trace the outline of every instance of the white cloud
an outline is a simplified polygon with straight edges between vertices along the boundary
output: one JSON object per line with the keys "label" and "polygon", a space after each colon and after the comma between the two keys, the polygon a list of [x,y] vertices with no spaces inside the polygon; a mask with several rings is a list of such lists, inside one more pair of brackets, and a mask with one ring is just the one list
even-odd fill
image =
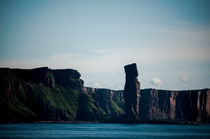
{"label": "white cloud", "polygon": [[189,83],[191,80],[186,76],[184,76],[180,78],[180,81],[183,83]]}
{"label": "white cloud", "polygon": [[152,84],[159,85],[163,85],[163,83],[159,78],[155,78],[153,79],[151,79],[153,80],[149,82]]}

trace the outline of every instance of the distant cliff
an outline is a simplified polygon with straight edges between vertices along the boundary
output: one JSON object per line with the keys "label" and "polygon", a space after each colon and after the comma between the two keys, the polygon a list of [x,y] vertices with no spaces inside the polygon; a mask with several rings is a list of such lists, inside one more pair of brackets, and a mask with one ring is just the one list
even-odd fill
{"label": "distant cliff", "polygon": [[[115,123],[117,119],[125,113],[124,110],[124,105],[123,92],[121,91],[116,91],[108,89],[101,89],[91,88],[87,87],[86,89],[90,99],[91,104],[89,108],[96,109],[99,111],[95,112],[92,110],[85,110],[85,111],[82,109],[81,113],[78,114],[81,114],[77,117],[81,120],[86,120],[84,121],[95,119],[104,122],[111,121],[115,121]],[[85,104],[80,107],[86,107],[89,105]],[[84,103],[84,102],[82,99],[80,102]]]}
{"label": "distant cliff", "polygon": [[151,121],[155,122],[188,123],[210,123],[210,91],[209,89],[197,90],[175,91],[160,90],[152,89],[143,89],[140,94],[140,98],[139,109],[140,110],[139,115],[140,121],[147,122]]}
{"label": "distant cliff", "polygon": [[[18,69],[0,68],[0,108],[1,112],[0,117],[0,123],[17,122],[57,121],[87,121],[96,122],[94,121],[103,122],[125,122],[125,103],[123,95],[123,91],[116,91],[108,89],[99,89],[84,87],[83,82],[80,78],[80,73],[72,69],[63,69],[55,70],[44,67],[43,68],[29,69]],[[173,91],[150,89],[141,89],[139,99],[139,122],[153,122],[174,123],[210,123],[210,89],[182,91]]]}
{"label": "distant cliff", "polygon": [[140,91],[140,84],[137,78],[138,72],[136,62],[128,65],[124,66],[126,76],[126,80],[124,89],[125,111],[125,116],[123,121],[130,123],[146,122],[167,123],[210,123],[210,90],[206,89],[202,90],[175,91],[159,90],[151,89],[147,89]]}
{"label": "distant cliff", "polygon": [[[137,122],[144,123],[162,123],[193,124],[210,123],[210,89],[194,90],[188,90],[178,91],[168,90],[146,89],[141,89],[140,93],[139,102],[139,121]],[[119,114],[115,116],[120,119],[110,119],[110,122],[128,122],[127,116],[124,116],[125,102],[123,95],[125,93],[122,91],[115,91],[107,89],[101,89],[87,88],[89,94],[92,94],[96,104],[94,105],[98,106],[107,112],[106,108],[111,101],[109,100],[113,100],[121,110],[118,110]],[[114,114],[111,110],[109,114]],[[96,99],[96,95],[98,98],[100,99]],[[121,117],[118,116],[121,115]]]}

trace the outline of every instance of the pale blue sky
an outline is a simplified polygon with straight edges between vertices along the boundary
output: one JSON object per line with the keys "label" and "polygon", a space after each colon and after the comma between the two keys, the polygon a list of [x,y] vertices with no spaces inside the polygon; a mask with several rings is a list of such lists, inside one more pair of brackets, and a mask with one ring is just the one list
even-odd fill
{"label": "pale blue sky", "polygon": [[82,1],[78,0],[0,0],[0,67],[27,68],[33,68],[43,66],[47,66],[50,68],[73,68],[78,70],[81,74],[86,86],[110,88],[111,89],[123,89],[125,81],[125,76],[123,66],[130,63],[137,62],[139,73],[139,78],[142,88],[181,89],[189,89],[210,88],[210,0],[111,0],[86,0]]}

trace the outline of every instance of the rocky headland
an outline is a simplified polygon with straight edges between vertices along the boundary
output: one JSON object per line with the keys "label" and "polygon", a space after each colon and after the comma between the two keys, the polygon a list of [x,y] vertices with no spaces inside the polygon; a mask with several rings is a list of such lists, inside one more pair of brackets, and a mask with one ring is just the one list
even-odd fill
{"label": "rocky headland", "polygon": [[47,122],[67,122],[72,123],[77,122],[125,122],[132,121],[144,123],[176,123],[193,124],[210,123],[210,89],[177,91],[167,90],[145,89],[140,89],[140,85],[137,79],[138,73],[135,65],[125,66],[126,78],[125,89],[117,91],[108,89],[99,89],[87,87],[84,87],[84,82],[80,78],[80,74],[78,71],[71,69],[50,69],[46,67],[33,69],[18,69],[0,68],[0,106],[1,112],[0,119],[0,123],[29,122],[38,122],[42,121]]}

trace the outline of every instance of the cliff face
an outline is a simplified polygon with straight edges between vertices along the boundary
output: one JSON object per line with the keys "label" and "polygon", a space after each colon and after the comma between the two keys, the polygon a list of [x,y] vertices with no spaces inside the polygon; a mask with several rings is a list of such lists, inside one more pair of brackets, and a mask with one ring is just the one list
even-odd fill
{"label": "cliff face", "polygon": [[205,89],[203,90],[173,91],[161,90],[150,89],[140,90],[140,84],[137,79],[138,74],[137,67],[135,63],[124,66],[126,76],[126,80],[124,89],[125,111],[125,116],[124,121],[129,122],[157,122],[188,123],[210,123],[210,90]]}
{"label": "cliff face", "polygon": [[[76,121],[74,120],[109,122],[125,122],[124,111],[125,108],[124,91],[117,91],[106,89],[85,88],[79,74],[76,70],[69,69],[59,70],[53,70],[45,67],[30,70],[16,69],[0,68],[0,108],[1,112],[0,117],[0,123],[9,122],[22,122],[45,121]],[[134,109],[138,108],[138,115],[140,122],[154,122],[187,123],[210,123],[210,89],[181,91],[173,91],[150,89],[142,89],[139,96],[139,106],[133,107]],[[137,104],[136,100],[135,98],[135,104]]]}
{"label": "cliff face", "polygon": [[[92,108],[93,108],[97,109],[97,113],[93,112],[89,115],[94,115],[91,117],[95,117],[96,120],[103,121],[111,121],[114,119],[115,119],[124,114],[124,107],[123,92],[121,91],[117,91],[106,89],[101,89],[91,88],[87,87],[87,92],[92,101]],[[91,119],[87,119],[85,116],[83,120],[89,120]],[[90,110],[89,112],[91,112]]]}
{"label": "cliff face", "polygon": [[[0,123],[7,122],[21,122],[44,121],[73,121],[77,120],[94,121],[103,121],[111,119],[119,115],[123,114],[123,101],[120,101],[112,90],[87,88],[87,89],[83,86],[83,82],[80,78],[80,73],[75,70],[69,69],[65,69],[53,70],[46,67],[41,68],[31,69],[26,70],[24,69],[18,69],[0,68],[0,108],[1,112],[0,119]],[[89,90],[93,90],[92,92]]]}
{"label": "cliff face", "polygon": [[210,91],[209,89],[199,90],[177,91],[158,90],[152,89],[145,89],[141,91],[139,107],[140,110],[139,115],[140,121],[155,121],[166,122],[187,123],[209,123],[210,121]]}
{"label": "cliff face", "polygon": [[78,101],[79,97],[79,93],[85,93],[84,91],[83,82],[80,78],[80,74],[75,70],[68,69],[62,70],[52,70],[45,67],[30,70],[16,69],[7,69],[9,68],[0,69],[0,110],[1,108],[0,122],[16,122],[39,121],[47,121],[54,120],[52,121],[63,120],[73,120],[76,116],[79,103]]}

